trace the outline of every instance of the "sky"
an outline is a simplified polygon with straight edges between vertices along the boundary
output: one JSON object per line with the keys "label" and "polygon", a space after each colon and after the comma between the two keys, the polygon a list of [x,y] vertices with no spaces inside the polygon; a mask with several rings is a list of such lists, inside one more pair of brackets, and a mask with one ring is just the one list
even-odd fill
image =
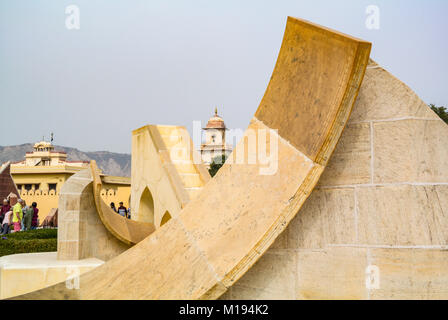
{"label": "sky", "polygon": [[[131,153],[131,131],[147,124],[185,125],[191,132],[194,121],[201,121],[204,126],[216,107],[229,128],[246,128],[262,97],[274,67],[281,43],[287,16],[299,17],[372,42],[372,58],[412,88],[425,102],[448,107],[448,39],[448,1],[444,0],[294,0],[71,0],[0,0],[0,146],[37,142],[54,132],[54,143],[87,151],[107,150],[112,152]],[[65,12],[68,5],[76,5],[79,10],[79,29],[67,29],[66,22],[70,15]],[[367,28],[366,21],[371,15],[365,11],[370,4],[379,8],[379,29]]]}

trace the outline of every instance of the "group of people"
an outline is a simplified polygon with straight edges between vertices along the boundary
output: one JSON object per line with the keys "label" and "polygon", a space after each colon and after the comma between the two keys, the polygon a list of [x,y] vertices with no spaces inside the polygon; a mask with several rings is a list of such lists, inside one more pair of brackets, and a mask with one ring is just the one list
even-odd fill
{"label": "group of people", "polygon": [[123,204],[123,202],[119,202],[119,206],[117,209],[114,202],[111,202],[110,205],[111,209],[115,212],[119,214],[124,217],[128,218],[129,220],[131,217],[130,212],[130,208],[127,209]]}
{"label": "group of people", "polygon": [[1,231],[0,235],[4,235],[10,233],[10,227],[12,226],[11,232],[23,231],[36,229],[38,226],[38,214],[39,210],[35,201],[29,207],[23,199],[18,199],[17,203],[13,206],[11,206],[9,200],[4,199],[0,209],[0,217]]}

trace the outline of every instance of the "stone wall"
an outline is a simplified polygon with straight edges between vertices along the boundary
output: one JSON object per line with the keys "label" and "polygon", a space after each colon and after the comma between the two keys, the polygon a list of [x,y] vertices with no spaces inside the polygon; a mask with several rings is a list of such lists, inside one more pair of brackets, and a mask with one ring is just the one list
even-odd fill
{"label": "stone wall", "polygon": [[332,157],[315,190],[297,215],[268,251],[222,298],[229,299],[448,299],[448,180],[448,126],[405,85],[372,61],[368,69],[350,120]]}
{"label": "stone wall", "polygon": [[90,169],[85,169],[69,178],[62,188],[59,200],[58,231],[58,259],[63,260],[77,260],[89,258],[97,258],[101,260],[106,261],[116,256],[126,250],[130,247],[117,239],[104,227],[98,215],[93,197],[92,180]]}
{"label": "stone wall", "polygon": [[148,125],[133,131],[132,136],[132,145],[131,204],[133,219],[143,222],[152,222],[158,229],[167,216],[176,217],[181,210],[188,202],[199,194],[210,177],[200,160],[200,156],[194,149],[193,144],[186,128],[181,126]]}

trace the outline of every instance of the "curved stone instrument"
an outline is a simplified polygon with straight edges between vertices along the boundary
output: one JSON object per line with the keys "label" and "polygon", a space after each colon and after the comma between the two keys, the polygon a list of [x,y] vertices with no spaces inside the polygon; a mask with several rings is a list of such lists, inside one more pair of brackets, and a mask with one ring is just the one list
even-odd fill
{"label": "curved stone instrument", "polygon": [[131,220],[116,213],[105,203],[101,197],[102,182],[100,176],[98,168],[95,161],[93,159],[90,164],[92,177],[93,177],[93,189],[95,205],[99,216],[106,229],[122,242],[129,245],[133,245],[139,242],[155,231],[155,227],[153,223],[148,223]]}
{"label": "curved stone instrument", "polygon": [[25,295],[18,298],[61,299],[213,299],[219,297],[258,260],[297,213],[315,186],[337,143],[349,116],[363,78],[369,58],[371,44],[295,18],[288,18],[284,39],[273,75],[265,94],[243,138],[236,147],[230,158],[196,198],[189,202],[179,214],[149,236],[128,250],[97,268],[81,276],[79,290],[68,290],[63,283]]}

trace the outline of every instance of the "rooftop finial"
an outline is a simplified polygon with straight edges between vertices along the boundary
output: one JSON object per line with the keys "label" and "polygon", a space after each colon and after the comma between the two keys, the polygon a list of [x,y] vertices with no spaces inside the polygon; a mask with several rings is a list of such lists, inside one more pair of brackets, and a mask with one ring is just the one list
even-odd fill
{"label": "rooftop finial", "polygon": [[215,116],[218,116],[217,106],[216,108],[215,106]]}

